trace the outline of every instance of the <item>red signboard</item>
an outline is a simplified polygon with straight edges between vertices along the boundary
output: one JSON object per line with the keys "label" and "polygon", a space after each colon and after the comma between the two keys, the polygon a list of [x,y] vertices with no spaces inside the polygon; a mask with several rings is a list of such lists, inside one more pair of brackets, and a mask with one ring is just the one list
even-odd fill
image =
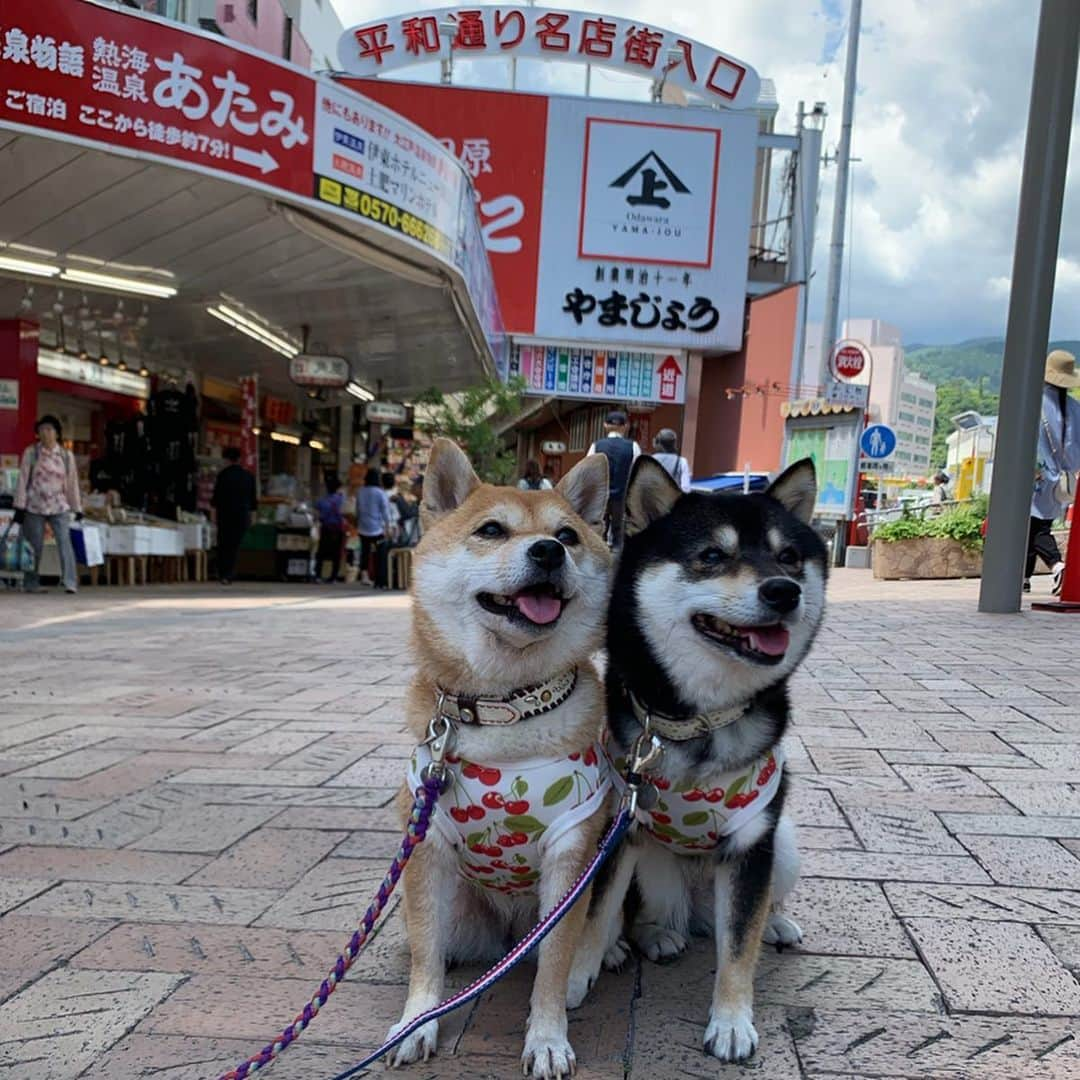
{"label": "red signboard", "polygon": [[474,183],[486,249],[493,268],[503,322],[508,332],[531,334],[534,328],[547,129],[548,101],[541,96],[343,77],[339,82],[411,119],[445,144],[465,165]]}
{"label": "red signboard", "polygon": [[158,21],[75,0],[4,0],[0,10],[0,122],[53,131],[109,145],[175,159],[249,180],[257,180],[306,196],[311,196],[314,81],[298,69],[237,49],[236,45]]}
{"label": "red signboard", "polygon": [[242,401],[241,424],[241,433],[242,465],[248,470],[257,474],[258,458],[258,445],[255,430],[258,426],[258,377],[254,375],[240,378]]}
{"label": "red signboard", "polygon": [[855,345],[844,345],[834,351],[833,369],[836,376],[845,379],[851,379],[857,377],[863,370],[866,362],[863,350]]}

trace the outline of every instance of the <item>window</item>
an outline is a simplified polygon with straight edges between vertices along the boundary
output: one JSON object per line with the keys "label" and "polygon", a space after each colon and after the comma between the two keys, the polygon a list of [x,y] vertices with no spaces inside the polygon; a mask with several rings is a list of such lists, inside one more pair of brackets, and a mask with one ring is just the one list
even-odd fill
{"label": "window", "polygon": [[935,404],[933,400],[930,399],[920,398],[918,402],[919,406],[924,409],[930,410],[934,409]]}
{"label": "window", "polygon": [[901,443],[907,443],[912,440],[912,436],[910,432],[906,431],[900,431],[898,434],[898,438]]}
{"label": "window", "polygon": [[905,411],[899,411],[897,415],[900,421],[905,421],[912,424],[915,420],[915,416],[913,413]]}
{"label": "window", "polygon": [[930,418],[924,416],[920,416],[916,419],[919,425],[925,427],[931,427],[931,422]]}
{"label": "window", "polygon": [[258,0],[247,0],[247,10],[248,16],[252,23],[257,25],[258,21]]}
{"label": "window", "polygon": [[904,403],[911,404],[915,404],[917,400],[915,394],[905,393],[900,394],[901,399]]}

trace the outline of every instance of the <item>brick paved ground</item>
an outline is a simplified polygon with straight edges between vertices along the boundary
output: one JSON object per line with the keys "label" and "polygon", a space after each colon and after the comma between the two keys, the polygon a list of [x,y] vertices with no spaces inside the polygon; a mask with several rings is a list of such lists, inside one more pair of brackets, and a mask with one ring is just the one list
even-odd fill
{"label": "brick paved ground", "polygon": [[[341,944],[396,844],[388,806],[407,750],[398,707],[408,675],[405,599],[356,593],[239,586],[228,592],[182,589],[0,599],[0,1077],[10,1080],[210,1079],[255,1048],[303,1003]],[[1061,616],[979,617],[973,584],[873,585],[864,574],[840,573],[834,582],[827,626],[797,687],[798,721],[790,749],[806,869],[792,911],[807,933],[801,949],[762,960],[757,1013],[763,1048],[749,1068],[721,1067],[699,1051],[713,968],[707,943],[670,968],[643,963],[605,979],[570,1024],[583,1078],[710,1077],[1080,1077],[1080,793],[1080,668],[1075,665],[1080,621]],[[312,1029],[270,1074],[281,1080],[320,1080],[346,1067],[380,1039],[402,1004],[406,965],[400,917],[396,912]],[[529,973],[444,1027],[442,1057],[403,1074],[414,1078],[516,1076]]]}

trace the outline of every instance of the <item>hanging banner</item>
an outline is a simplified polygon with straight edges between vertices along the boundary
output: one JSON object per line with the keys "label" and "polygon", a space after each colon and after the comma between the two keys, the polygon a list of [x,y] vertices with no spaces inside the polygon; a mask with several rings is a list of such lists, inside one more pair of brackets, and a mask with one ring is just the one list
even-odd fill
{"label": "hanging banner", "polygon": [[257,477],[258,469],[258,437],[254,431],[259,425],[258,400],[258,376],[252,375],[239,379],[242,398],[241,419],[241,464]]}
{"label": "hanging banner", "polygon": [[750,65],[682,35],[640,21],[576,11],[564,11],[521,5],[450,7],[415,12],[351,27],[340,37],[338,58],[344,72],[370,78],[413,65],[449,59],[542,59],[581,63],[656,79],[706,100],[710,105],[750,109],[757,103],[761,81]]}
{"label": "hanging banner", "polygon": [[510,353],[509,374],[524,379],[526,396],[590,399],[607,398],[620,402],[662,403],[681,404],[685,403],[687,362],[684,355],[597,348],[580,348],[567,344],[528,344],[514,343]]}

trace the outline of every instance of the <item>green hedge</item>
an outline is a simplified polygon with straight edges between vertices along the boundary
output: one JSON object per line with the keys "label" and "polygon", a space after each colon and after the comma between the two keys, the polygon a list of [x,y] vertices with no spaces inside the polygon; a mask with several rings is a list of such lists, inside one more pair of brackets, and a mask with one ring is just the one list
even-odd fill
{"label": "green hedge", "polygon": [[969,550],[981,550],[983,545],[981,531],[987,510],[987,500],[985,495],[963,504],[949,508],[939,514],[916,515],[907,509],[900,519],[883,524],[874,531],[873,538],[888,542],[927,538],[943,538],[955,540]]}

